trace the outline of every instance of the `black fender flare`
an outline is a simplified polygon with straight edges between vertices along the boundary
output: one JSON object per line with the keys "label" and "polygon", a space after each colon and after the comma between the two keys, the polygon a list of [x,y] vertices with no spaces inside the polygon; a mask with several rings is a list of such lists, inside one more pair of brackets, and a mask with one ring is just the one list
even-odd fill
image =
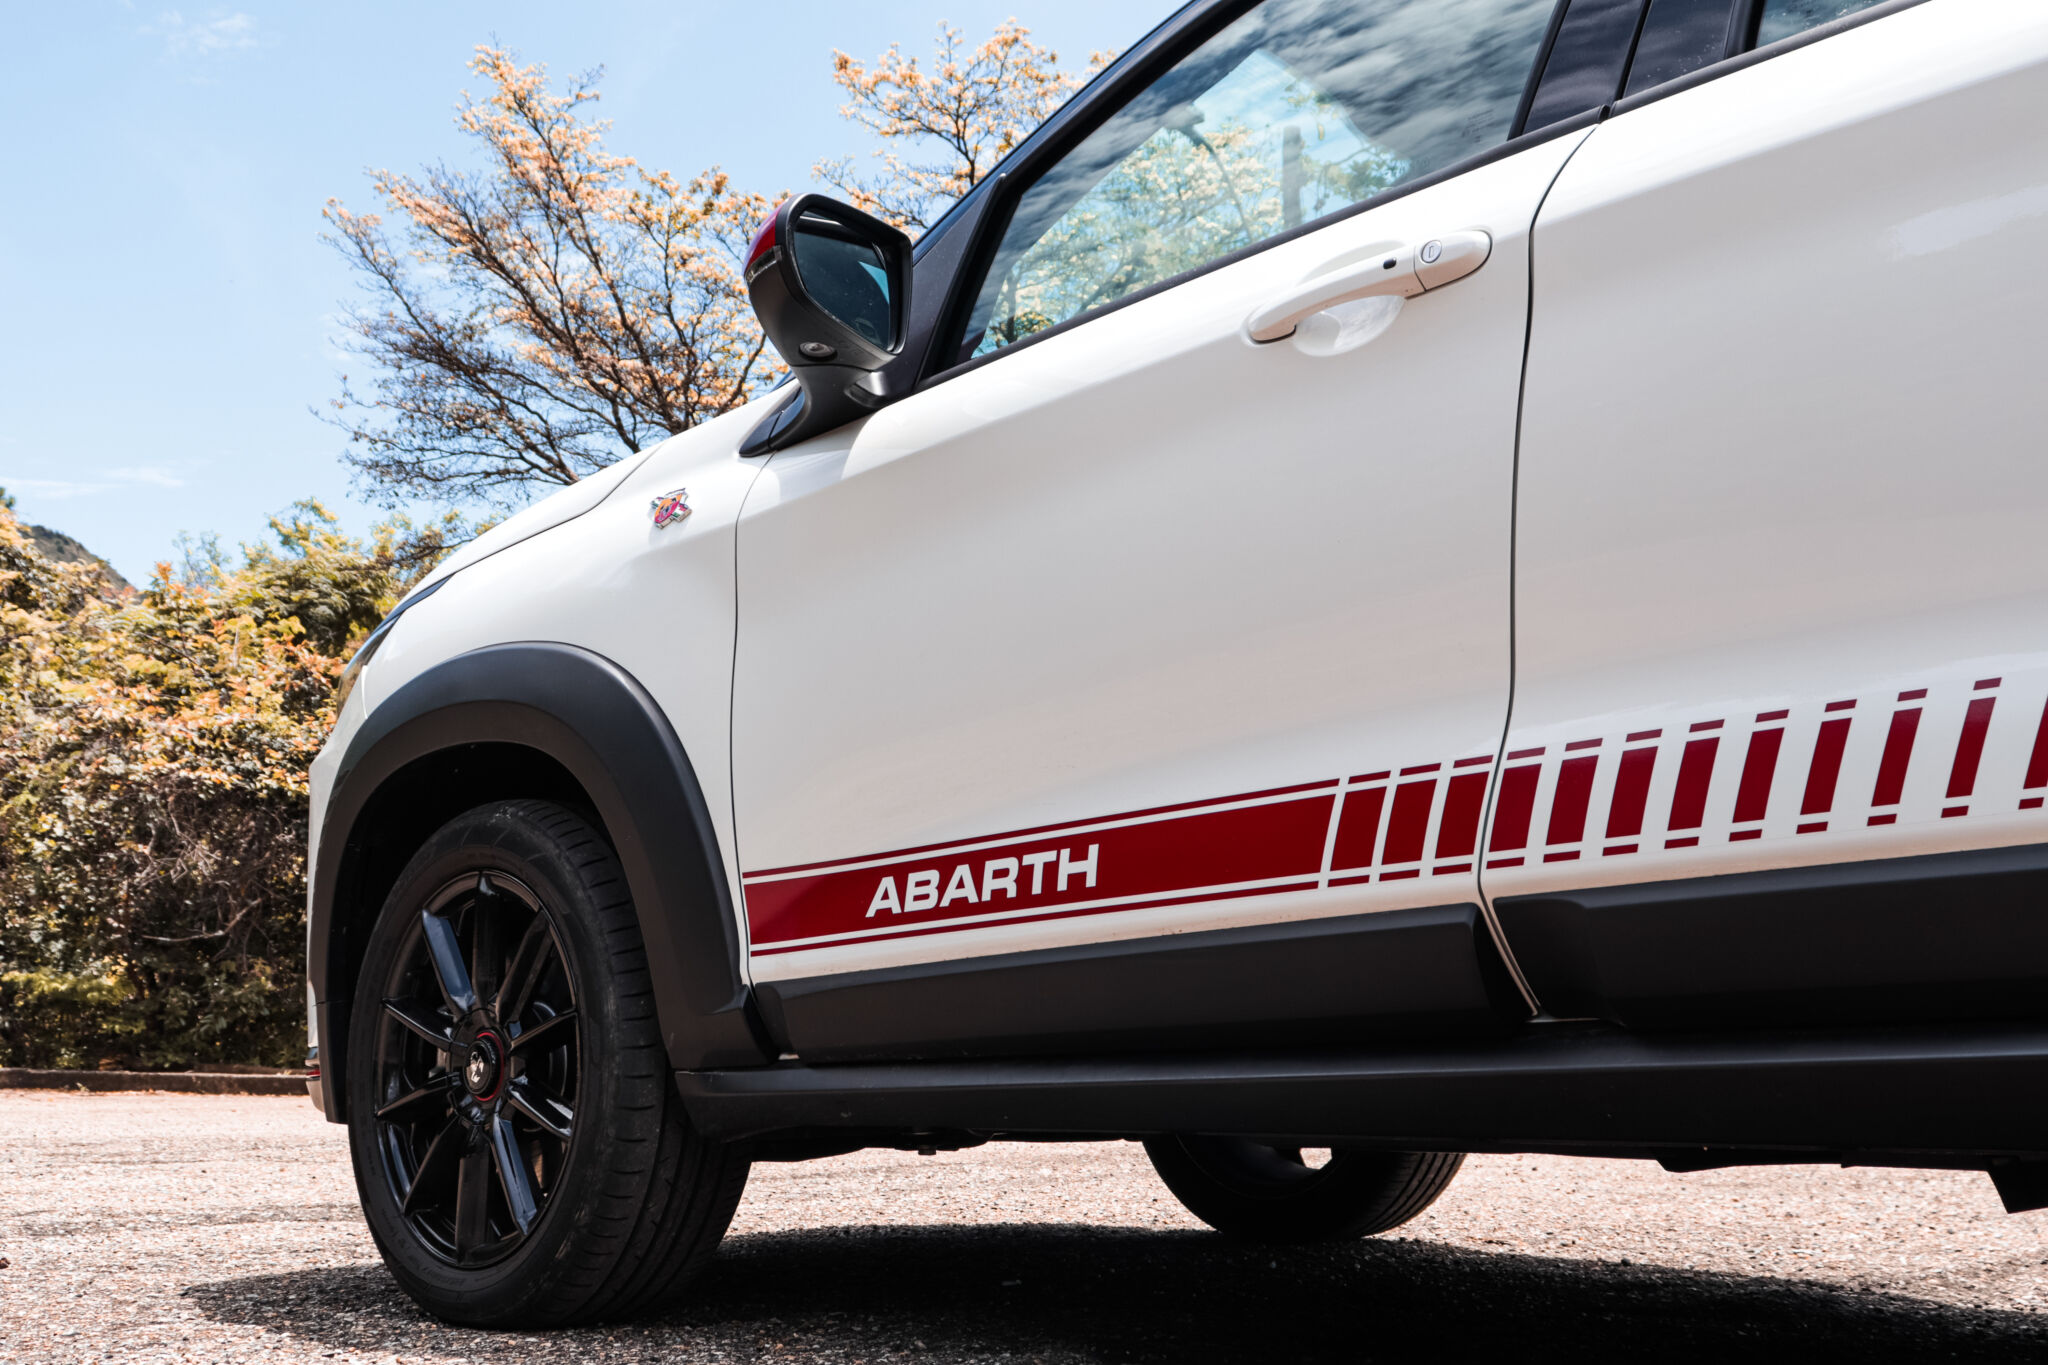
{"label": "black fender flare", "polygon": [[455,656],[411,679],[375,708],[348,744],[335,772],[309,880],[308,977],[313,986],[323,1105],[330,1120],[344,1120],[346,1049],[354,954],[343,949],[339,935],[364,932],[382,904],[365,905],[350,879],[365,855],[365,811],[420,761],[481,746],[512,746],[543,754],[579,784],[617,851],[638,913],[665,1044],[675,1069],[760,1065],[775,1057],[752,1015],[732,897],[710,813],[687,754],[657,702],[615,662],[582,648],[548,641],[491,645]]}

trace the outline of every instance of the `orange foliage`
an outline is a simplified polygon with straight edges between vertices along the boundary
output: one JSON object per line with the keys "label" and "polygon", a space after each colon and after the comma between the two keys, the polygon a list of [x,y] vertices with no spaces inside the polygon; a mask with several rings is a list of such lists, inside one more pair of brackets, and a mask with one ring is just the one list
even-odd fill
{"label": "orange foliage", "polygon": [[491,87],[482,100],[465,96],[456,124],[480,145],[489,168],[480,174],[437,168],[418,178],[381,170],[372,183],[401,228],[403,250],[386,235],[383,215],[352,212],[333,200],[325,211],[332,237],[378,302],[351,315],[352,349],[379,371],[373,395],[345,391],[333,407],[352,444],[345,458],[384,493],[508,503],[533,484],[563,484],[738,405],[780,374],[753,320],[738,271],[740,253],[770,202],[735,190],[716,167],[685,182],[605,150],[608,122],[589,120],[584,107],[599,97],[588,76],[554,92],[541,65],[521,66],[503,49],[482,47],[470,65]]}
{"label": "orange foliage", "polygon": [[[961,32],[942,24],[929,71],[894,45],[870,67],[836,50],[834,81],[852,97],[840,113],[890,143],[936,145],[940,160],[915,162],[889,147],[875,153],[882,166],[880,177],[861,178],[848,160],[820,162],[814,171],[859,207],[915,233],[928,228],[942,212],[983,178],[1086,80],[1059,70],[1057,54],[1029,40],[1029,31],[1011,19],[971,53],[963,53]],[[1111,54],[1095,53],[1088,73],[1107,65]]]}

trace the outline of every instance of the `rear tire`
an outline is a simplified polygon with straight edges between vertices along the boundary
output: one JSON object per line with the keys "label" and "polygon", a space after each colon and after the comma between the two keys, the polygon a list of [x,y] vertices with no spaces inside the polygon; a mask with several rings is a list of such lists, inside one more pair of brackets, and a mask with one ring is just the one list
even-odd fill
{"label": "rear tire", "polygon": [[354,1002],[347,1083],[351,1151],[365,1216],[388,1269],[423,1308],[449,1321],[477,1326],[554,1325],[625,1316],[666,1297],[710,1257],[733,1215],[750,1167],[743,1151],[698,1137],[684,1115],[655,1016],[651,979],[623,873],[609,844],[583,817],[550,802],[523,800],[479,806],[448,823],[413,857],[393,888],[370,937]]}
{"label": "rear tire", "polygon": [[1188,1211],[1228,1237],[1262,1243],[1302,1243],[1351,1239],[1385,1232],[1417,1216],[1439,1196],[1463,1164],[1463,1153],[1388,1152],[1359,1148],[1334,1148],[1326,1164],[1316,1168],[1304,1162],[1300,1149],[1277,1148],[1235,1138],[1171,1136],[1146,1140],[1145,1148],[1163,1182]]}

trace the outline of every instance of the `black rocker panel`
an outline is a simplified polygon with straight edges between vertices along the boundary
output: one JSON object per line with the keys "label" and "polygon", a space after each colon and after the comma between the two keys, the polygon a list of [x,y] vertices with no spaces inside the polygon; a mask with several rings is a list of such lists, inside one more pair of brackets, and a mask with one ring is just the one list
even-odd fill
{"label": "black rocker panel", "polygon": [[1506,940],[1543,1010],[1552,1016],[1600,1018],[1637,1029],[2048,1018],[2048,845],[2027,846],[1778,870],[1501,899],[1495,907]]}
{"label": "black rocker panel", "polygon": [[1117,1049],[1326,1044],[1399,1034],[1457,1035],[1504,1028],[1528,1014],[1473,904],[1462,904],[1168,936],[759,984],[756,993],[764,1020],[785,1048],[813,1061],[1100,1053]]}

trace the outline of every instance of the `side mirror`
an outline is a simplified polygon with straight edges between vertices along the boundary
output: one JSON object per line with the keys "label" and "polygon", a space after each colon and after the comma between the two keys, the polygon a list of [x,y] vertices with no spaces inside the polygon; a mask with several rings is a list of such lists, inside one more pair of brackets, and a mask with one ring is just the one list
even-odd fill
{"label": "side mirror", "polygon": [[911,243],[903,232],[850,206],[821,195],[807,194],[784,201],[761,227],[750,246],[743,272],[750,300],[765,334],[794,373],[801,392],[768,415],[742,443],[739,453],[750,456],[778,449],[843,424],[889,400],[877,381],[879,371],[901,352],[911,277]]}

